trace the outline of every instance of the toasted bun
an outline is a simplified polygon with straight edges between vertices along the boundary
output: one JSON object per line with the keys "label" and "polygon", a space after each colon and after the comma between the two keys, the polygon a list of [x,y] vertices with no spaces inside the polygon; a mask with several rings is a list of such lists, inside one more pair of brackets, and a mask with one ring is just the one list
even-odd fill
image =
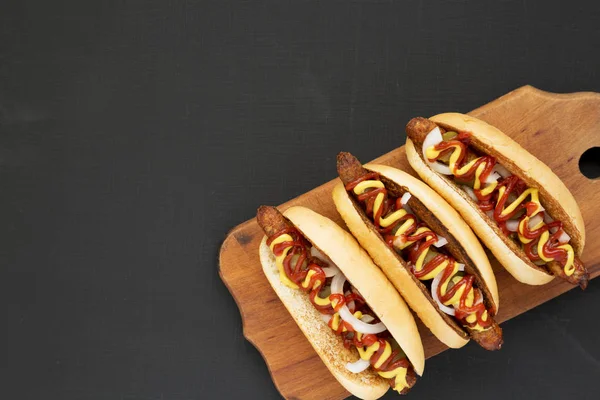
{"label": "toasted bun", "polygon": [[[580,211],[573,197],[560,180],[548,167],[496,128],[473,117],[456,113],[448,113],[435,116],[430,119],[447,129],[470,132],[472,136],[472,144],[484,152],[493,156],[512,173],[524,180],[529,186],[538,188],[540,192],[540,200],[547,211],[556,219],[562,220],[566,230],[571,236],[576,253],[580,255],[585,239],[585,229]],[[444,197],[462,216],[498,260],[517,280],[530,285],[540,285],[550,282],[554,277],[544,269],[532,263],[516,243],[504,235],[493,221],[477,207],[476,203],[450,180],[432,170],[425,162],[420,148],[416,148],[415,143],[408,139],[405,147],[408,160],[411,165],[424,181]]]}
{"label": "toasted bun", "polygon": [[[407,306],[368,256],[349,234],[330,220],[303,207],[293,207],[283,213],[309,241],[332,260],[359,291],[402,348],[412,364],[417,374],[422,375],[424,368],[424,351],[414,319]],[[389,383],[370,368],[359,374],[352,373],[346,369],[346,364],[359,359],[357,349],[346,349],[341,338],[333,333],[310,302],[307,295],[301,291],[289,288],[281,282],[273,253],[267,245],[265,236],[260,244],[259,253],[264,273],[272,287],[326,366],[337,380],[353,395],[363,399],[378,399],[389,389]]]}
{"label": "toasted bun", "polygon": [[383,271],[422,321],[441,342],[452,348],[459,348],[465,345],[469,339],[466,333],[452,324],[449,317],[446,319],[438,308],[434,305],[430,295],[426,294],[419,281],[411,274],[393,249],[388,246],[375,231],[367,225],[357,207],[346,191],[341,181],[335,185],[332,194],[333,199],[339,213],[352,233],[363,247],[371,256],[375,262]]}
{"label": "toasted bun", "polygon": [[309,209],[302,207],[291,207],[283,213],[309,241],[333,261],[349,281],[362,295],[372,310],[384,324],[407,356],[417,374],[422,376],[425,361],[423,348],[419,333],[413,316],[408,307],[390,282],[351,235],[329,219]]}

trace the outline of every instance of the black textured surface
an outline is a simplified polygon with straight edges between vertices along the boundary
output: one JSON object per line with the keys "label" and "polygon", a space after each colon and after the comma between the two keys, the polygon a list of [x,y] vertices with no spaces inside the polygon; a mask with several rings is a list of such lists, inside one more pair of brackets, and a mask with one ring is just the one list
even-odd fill
{"label": "black textured surface", "polygon": [[[258,204],[279,204],[335,176],[335,153],[347,149],[366,161],[397,147],[403,140],[403,126],[410,117],[452,110],[466,112],[526,83],[554,92],[600,91],[600,3],[511,1],[481,2],[346,2],[233,1],[197,2],[191,1],[97,2],[3,1],[0,7],[0,289],[3,347],[0,359],[0,399],[124,399],[279,398],[260,354],[242,336],[239,312],[217,273],[218,248],[229,228],[253,216]],[[586,293],[573,291],[503,325],[506,345],[500,353],[488,353],[471,344],[428,361],[425,375],[409,398],[598,398],[600,346],[597,336],[600,287],[594,280]]]}

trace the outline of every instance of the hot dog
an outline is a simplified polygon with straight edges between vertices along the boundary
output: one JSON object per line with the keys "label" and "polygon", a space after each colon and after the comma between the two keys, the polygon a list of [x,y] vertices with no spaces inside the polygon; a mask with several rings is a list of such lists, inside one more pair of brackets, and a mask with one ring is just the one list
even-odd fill
{"label": "hot dog", "polygon": [[585,240],[585,230],[581,213],[574,198],[561,180],[544,164],[495,127],[473,117],[456,113],[447,113],[428,118],[414,118],[407,124],[406,131],[407,135],[406,150],[409,162],[422,179],[445,198],[463,217],[503,266],[518,280],[526,284],[539,285],[549,282],[556,276],[583,289],[588,285],[589,273],[579,258],[583,249]]}
{"label": "hot dog", "polygon": [[465,345],[471,337],[483,347],[489,350],[499,349],[503,342],[501,329],[494,319],[499,303],[496,281],[485,253],[472,231],[454,210],[438,195],[422,182],[402,171],[382,165],[363,165],[350,153],[339,153],[337,161],[337,168],[341,180],[333,190],[333,199],[338,211],[353,234],[402,295],[419,317],[438,339],[450,347],[457,348]]}
{"label": "hot dog", "polygon": [[390,387],[402,394],[408,392],[424,369],[424,351],[414,319],[409,309],[394,288],[352,236],[332,221],[306,208],[294,207],[287,209],[283,215],[274,207],[261,206],[257,212],[257,220],[265,234],[259,249],[263,270],[274,290],[334,377],[352,394],[363,399],[375,399],[381,397]]}

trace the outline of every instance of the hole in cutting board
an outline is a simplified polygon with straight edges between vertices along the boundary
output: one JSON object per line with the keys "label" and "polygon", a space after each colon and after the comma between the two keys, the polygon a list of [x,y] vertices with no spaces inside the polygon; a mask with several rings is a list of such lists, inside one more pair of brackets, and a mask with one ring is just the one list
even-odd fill
{"label": "hole in cutting board", "polygon": [[579,168],[583,175],[590,179],[596,179],[600,177],[600,147],[592,147],[584,152],[581,157],[579,161]]}

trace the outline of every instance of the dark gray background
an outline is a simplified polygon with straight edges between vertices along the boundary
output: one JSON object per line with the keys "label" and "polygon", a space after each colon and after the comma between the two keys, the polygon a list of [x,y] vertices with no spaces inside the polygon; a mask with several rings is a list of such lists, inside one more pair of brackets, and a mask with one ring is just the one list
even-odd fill
{"label": "dark gray background", "polygon": [[[411,117],[453,110],[466,112],[526,83],[554,92],[599,91],[600,3],[534,1],[354,2],[224,1],[208,2],[155,0],[109,2],[3,1],[0,10],[0,284],[3,348],[0,358],[0,399],[126,399],[279,398],[260,354],[242,337],[239,311],[217,274],[218,247],[231,227],[251,217],[259,204],[279,204],[335,177],[334,158],[339,150],[348,150],[367,161],[402,144],[404,123]],[[505,324],[505,346],[501,352],[489,353],[473,344],[428,360],[425,376],[414,389],[410,398],[598,398],[600,343],[597,339],[600,287],[593,281],[585,294],[577,289]]]}

